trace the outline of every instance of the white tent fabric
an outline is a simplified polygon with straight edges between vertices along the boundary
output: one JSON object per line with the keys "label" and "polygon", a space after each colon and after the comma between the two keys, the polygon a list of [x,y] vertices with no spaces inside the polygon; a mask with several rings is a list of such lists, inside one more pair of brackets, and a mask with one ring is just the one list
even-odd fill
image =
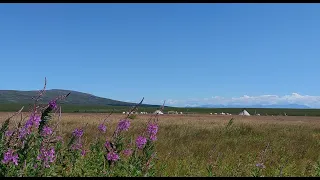
{"label": "white tent fabric", "polygon": [[245,110],[243,110],[243,111],[239,113],[239,115],[250,116],[250,114]]}
{"label": "white tent fabric", "polygon": [[165,114],[159,110],[157,110],[153,113],[156,114]]}

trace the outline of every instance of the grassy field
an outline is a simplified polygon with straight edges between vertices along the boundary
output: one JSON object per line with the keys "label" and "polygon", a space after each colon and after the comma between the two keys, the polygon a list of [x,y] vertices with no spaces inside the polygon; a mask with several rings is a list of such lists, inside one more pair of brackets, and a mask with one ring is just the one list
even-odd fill
{"label": "grassy field", "polygon": [[[316,164],[320,156],[319,150],[320,146],[320,117],[296,117],[284,116],[280,117],[264,116],[253,116],[249,117],[241,116],[189,115],[161,115],[159,123],[159,133],[156,148],[158,154],[157,169],[158,167],[157,176],[206,176],[210,175],[219,176],[252,176],[256,174],[267,176],[314,176],[318,172]],[[72,130],[88,123],[85,135],[84,134],[86,143],[92,141],[97,134],[97,125],[107,115],[102,113],[63,113],[61,124],[59,131],[65,136],[70,136]],[[132,122],[132,129],[127,133],[134,134],[141,130],[141,126],[147,121],[148,115],[139,115]],[[115,114],[110,117],[110,121],[107,128],[109,135],[115,128],[118,121],[123,115]],[[0,120],[2,121],[13,113],[3,112],[0,115]],[[261,169],[256,167],[256,163],[263,163],[266,167]],[[234,121],[229,121],[232,116]],[[27,112],[22,115],[27,116]]]}
{"label": "grassy field", "polygon": [[[284,113],[290,116],[320,116],[320,109],[283,109],[261,108],[247,108],[246,110],[251,114],[258,113],[262,115],[275,115],[273,116],[284,115]],[[125,106],[96,106],[74,105],[69,105],[63,104],[61,105],[63,112],[70,113],[106,113],[110,112],[114,110],[114,113],[121,113],[128,110],[131,107]],[[186,113],[206,114],[213,113],[220,113],[222,112],[234,114],[239,114],[242,110],[242,108],[184,108],[166,107],[164,112],[171,111],[176,111]],[[18,110],[23,106],[30,107],[30,104],[22,104],[14,103],[12,104],[0,104],[0,112],[14,112]],[[158,107],[139,107],[138,111],[148,112],[151,113],[155,111]],[[28,108],[25,108],[24,111],[25,112],[29,110]]]}

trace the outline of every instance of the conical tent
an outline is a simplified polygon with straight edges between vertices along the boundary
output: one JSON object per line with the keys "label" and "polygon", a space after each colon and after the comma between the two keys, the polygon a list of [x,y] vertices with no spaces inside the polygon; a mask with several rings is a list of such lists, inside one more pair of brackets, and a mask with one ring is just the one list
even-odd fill
{"label": "conical tent", "polygon": [[239,113],[239,115],[250,116],[250,114],[245,110],[243,110],[243,111]]}
{"label": "conical tent", "polygon": [[153,113],[156,114],[162,114],[164,113],[159,110],[157,110]]}

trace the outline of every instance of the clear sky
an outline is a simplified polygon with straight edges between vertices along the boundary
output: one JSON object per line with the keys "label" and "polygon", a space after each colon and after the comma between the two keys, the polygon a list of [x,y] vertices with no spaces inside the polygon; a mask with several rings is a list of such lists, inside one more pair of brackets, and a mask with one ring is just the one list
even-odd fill
{"label": "clear sky", "polygon": [[170,105],[205,104],[210,103],[215,104],[236,102],[247,103],[299,103],[320,108],[320,86],[318,82],[320,74],[320,4],[0,4],[0,89],[31,90],[41,89],[45,76],[48,80],[48,89],[67,89],[85,92],[112,99],[136,102],[144,96],[146,103],[160,104],[165,99]]}

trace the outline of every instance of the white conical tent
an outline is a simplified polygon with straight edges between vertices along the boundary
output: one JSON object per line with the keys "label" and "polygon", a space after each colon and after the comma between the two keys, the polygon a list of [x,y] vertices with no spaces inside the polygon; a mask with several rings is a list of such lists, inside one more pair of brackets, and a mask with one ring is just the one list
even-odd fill
{"label": "white conical tent", "polygon": [[156,114],[165,114],[159,110],[157,110],[153,113]]}
{"label": "white conical tent", "polygon": [[239,115],[250,116],[250,114],[245,110],[243,110],[243,111],[239,113]]}

